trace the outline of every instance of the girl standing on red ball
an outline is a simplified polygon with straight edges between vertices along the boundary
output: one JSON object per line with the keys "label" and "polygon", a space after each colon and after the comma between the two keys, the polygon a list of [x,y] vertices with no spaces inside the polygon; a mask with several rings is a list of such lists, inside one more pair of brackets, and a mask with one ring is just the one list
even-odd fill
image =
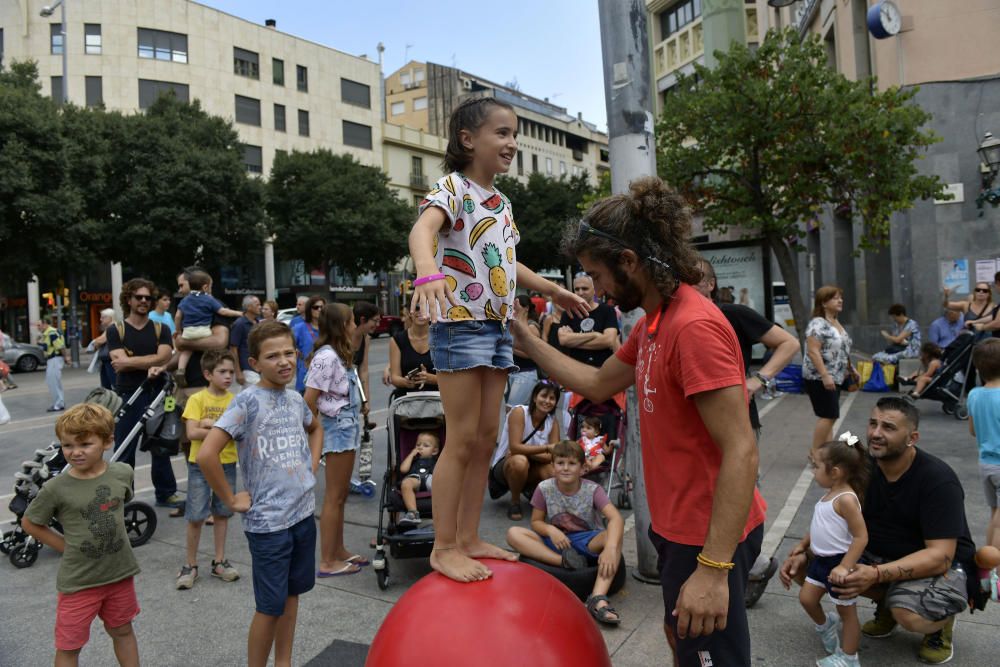
{"label": "girl standing on red ball", "polygon": [[513,302],[517,285],[545,294],[564,307],[583,316],[587,312],[584,300],[544,279],[516,261],[515,246],[520,238],[508,198],[492,186],[496,175],[506,173],[517,154],[517,118],[511,105],[487,97],[467,100],[456,108],[449,121],[449,140],[444,163],[450,173],[440,179],[420,205],[420,214],[408,239],[417,274],[411,310],[421,311],[431,319],[430,346],[448,425],[448,436],[435,469],[435,486],[432,498],[436,540],[429,563],[440,573],[458,582],[482,581],[493,574],[478,558],[516,559],[517,555],[479,538],[479,522],[491,453],[496,441],[507,374],[515,370],[508,322],[513,316]]}

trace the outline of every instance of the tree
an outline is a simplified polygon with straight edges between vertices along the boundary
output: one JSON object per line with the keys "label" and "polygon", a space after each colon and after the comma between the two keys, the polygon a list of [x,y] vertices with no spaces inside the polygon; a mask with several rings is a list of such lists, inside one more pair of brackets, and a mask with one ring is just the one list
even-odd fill
{"label": "tree", "polygon": [[581,218],[580,205],[593,191],[586,173],[568,178],[564,176],[558,179],[535,172],[530,175],[526,185],[511,176],[502,176],[496,179],[496,187],[510,198],[515,218],[521,237],[517,247],[517,259],[529,267],[535,269],[551,268],[562,263],[559,249],[564,226],[569,221]]}
{"label": "tree", "polygon": [[388,186],[389,178],[378,168],[361,164],[349,154],[337,155],[325,148],[308,153],[295,151],[287,155],[279,154],[274,162],[267,187],[270,228],[276,237],[276,248],[282,257],[303,260],[309,268],[330,263],[355,276],[390,267],[406,253],[408,232],[416,213]]}
{"label": "tree", "polygon": [[718,66],[712,70],[696,65],[694,75],[680,76],[676,93],[669,96],[657,126],[658,166],[661,176],[678,188],[704,217],[706,229],[724,231],[730,227],[740,228],[747,237],[763,237],[774,253],[786,284],[799,335],[803,337],[808,317],[792,253],[803,249],[798,240],[806,236],[802,222],[816,219],[827,204],[862,221],[863,233],[858,248],[874,248],[887,244],[891,214],[910,207],[914,200],[941,196],[942,185],[936,176],[918,175],[916,161],[937,138],[921,128],[931,117],[912,101],[917,89],[877,91],[872,81],[850,81],[827,66],[827,56],[818,36],[801,40],[794,28],[781,32],[771,31],[755,52],[742,45],[718,56]]}

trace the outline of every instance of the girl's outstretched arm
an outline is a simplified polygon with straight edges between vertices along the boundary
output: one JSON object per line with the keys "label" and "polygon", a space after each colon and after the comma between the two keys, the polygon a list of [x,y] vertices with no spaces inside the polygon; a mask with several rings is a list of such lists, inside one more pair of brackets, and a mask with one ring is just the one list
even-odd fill
{"label": "girl's outstretched arm", "polygon": [[[410,254],[414,261],[417,279],[439,273],[432,251],[435,237],[447,221],[445,212],[437,206],[428,206],[421,214],[411,230],[409,237],[409,246]],[[415,286],[410,308],[414,312],[419,310],[427,314],[432,322],[444,317],[451,306],[459,305],[454,296],[449,289],[445,280],[436,280]]]}

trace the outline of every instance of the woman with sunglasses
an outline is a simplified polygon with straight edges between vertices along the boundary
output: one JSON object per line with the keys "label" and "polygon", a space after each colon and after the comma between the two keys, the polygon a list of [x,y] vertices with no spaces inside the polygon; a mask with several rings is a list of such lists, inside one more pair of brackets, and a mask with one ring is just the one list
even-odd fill
{"label": "woman with sunglasses", "polygon": [[947,309],[962,312],[966,324],[986,317],[993,307],[991,286],[986,281],[976,282],[972,295],[967,300],[953,301],[949,299],[952,289],[945,287],[944,292],[943,306]]}
{"label": "woman with sunglasses", "polygon": [[297,365],[296,390],[300,393],[305,392],[305,380],[308,368],[307,361],[312,353],[314,344],[319,336],[318,318],[326,304],[325,298],[318,296],[311,296],[307,302],[302,317],[302,321],[297,323],[292,330],[293,337],[298,357]]}
{"label": "woman with sunglasses", "polygon": [[558,385],[550,380],[541,380],[533,388],[527,405],[515,405],[509,412],[491,463],[489,478],[489,489],[491,498],[498,499],[509,489],[511,498],[507,514],[511,520],[518,521],[523,519],[521,496],[524,489],[532,489],[540,482],[553,476],[551,447],[560,440],[560,425],[555,415],[561,391]]}

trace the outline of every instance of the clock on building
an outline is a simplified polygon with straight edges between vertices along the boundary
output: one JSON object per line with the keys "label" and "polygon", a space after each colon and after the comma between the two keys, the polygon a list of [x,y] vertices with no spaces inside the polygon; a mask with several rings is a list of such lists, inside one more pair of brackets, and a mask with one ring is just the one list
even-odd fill
{"label": "clock on building", "polygon": [[902,25],[902,17],[899,9],[895,3],[890,0],[881,0],[870,7],[867,16],[867,22],[868,28],[873,37],[877,39],[885,39],[899,33]]}

